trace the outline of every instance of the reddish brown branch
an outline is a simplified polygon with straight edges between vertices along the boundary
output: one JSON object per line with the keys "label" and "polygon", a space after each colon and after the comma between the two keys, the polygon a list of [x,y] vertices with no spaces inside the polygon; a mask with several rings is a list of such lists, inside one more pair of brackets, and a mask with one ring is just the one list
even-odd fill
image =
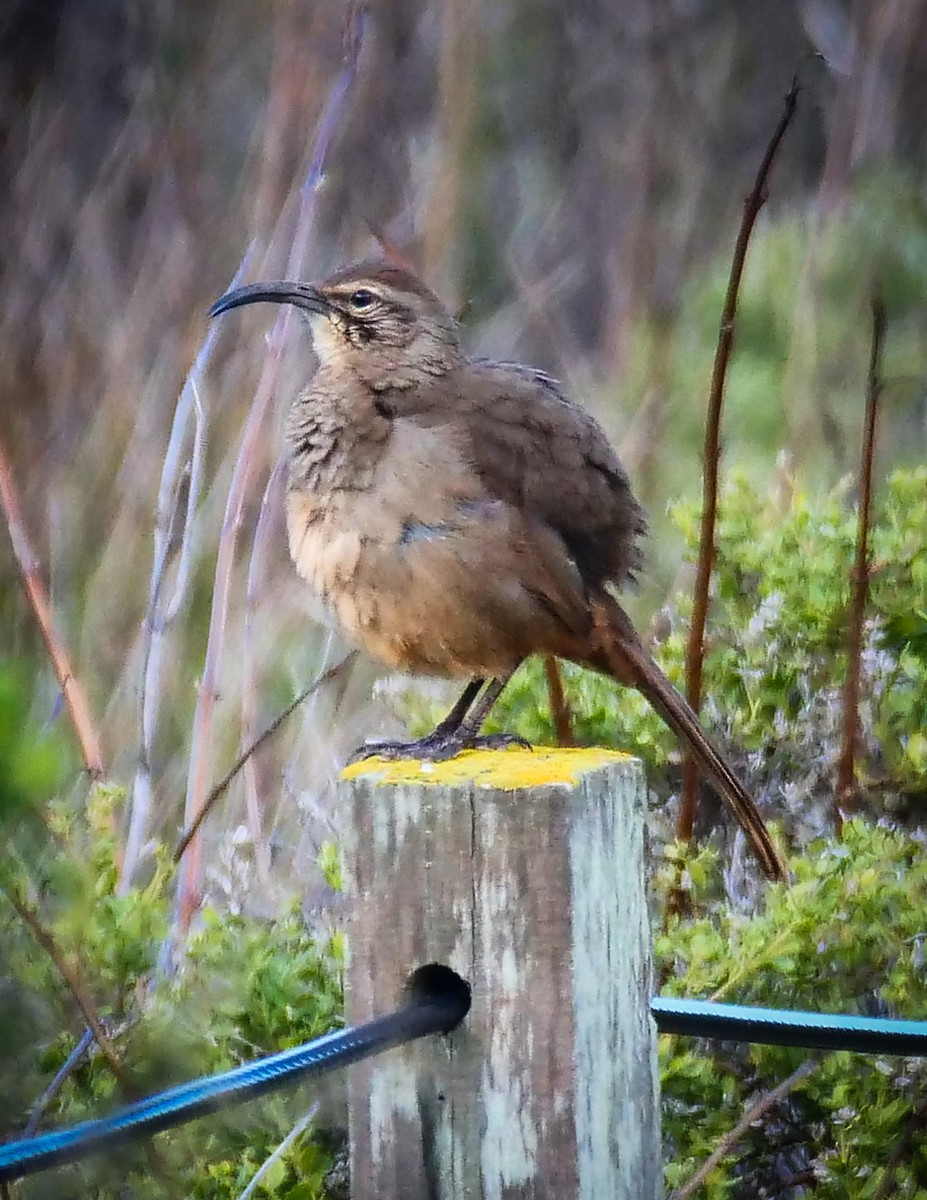
{"label": "reddish brown branch", "polygon": [[868,558],[868,538],[871,512],[872,474],[878,405],[883,386],[881,365],[886,323],[885,306],[879,297],[872,300],[872,329],[870,358],[867,379],[866,403],[859,483],[859,505],[855,565],[853,573],[847,637],[848,659],[843,691],[843,736],[838,768],[835,814],[838,833],[842,830],[843,818],[841,807],[851,798],[855,789],[855,763],[859,732],[859,695],[863,629],[870,573]]}
{"label": "reddish brown branch", "polygon": [[[705,632],[709,599],[710,582],[715,552],[721,414],[727,372],[734,338],[739,290],[750,239],[757,217],[766,201],[769,174],[779,147],[796,108],[798,93],[797,79],[793,79],[779,122],[769,142],[751,191],[744,202],[743,215],[735,246],[721,320],[710,386],[703,456],[703,500],[698,561],[693,597],[693,607],[686,656],[686,698],[697,714],[701,707]],[[694,825],[698,769],[693,757],[687,753],[684,760],[677,834],[680,840],[691,841]]]}
{"label": "reddish brown branch", "polygon": [[551,712],[556,732],[558,745],[565,747],[572,747],[577,744],[573,733],[570,709],[565,696],[559,666],[555,657],[546,655],[544,663],[550,699]]}
{"label": "reddish brown branch", "polygon": [[0,442],[0,498],[23,588],[46,647],[74,729],[85,768],[92,779],[102,776],[104,768],[101,748],[85,693],[73,671],[66,647],[56,628],[50,600],[23,519],[18,493],[4,447]]}

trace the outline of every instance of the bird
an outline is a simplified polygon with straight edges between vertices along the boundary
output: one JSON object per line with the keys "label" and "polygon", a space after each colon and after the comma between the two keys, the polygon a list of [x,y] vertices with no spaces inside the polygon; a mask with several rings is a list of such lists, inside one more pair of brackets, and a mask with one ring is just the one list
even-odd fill
{"label": "bird", "polygon": [[532,654],[555,656],[608,675],[641,691],[686,745],[733,812],[767,876],[786,880],[787,868],[750,794],[638,636],[617,595],[641,568],[645,520],[624,468],[600,424],[547,374],[524,364],[468,356],[458,322],[429,287],[407,266],[376,258],[344,266],[318,282],[280,281],[251,283],[225,293],[209,309],[210,318],[258,302],[293,305],[307,320],[318,365],[291,404],[285,424],[287,534],[292,561],[309,587],[315,617],[337,628],[386,667],[408,673],[466,680],[460,699],[432,732],[419,740],[368,743],[358,754],[440,760],[468,748],[511,745],[521,738],[479,733],[488,713],[518,666]]}

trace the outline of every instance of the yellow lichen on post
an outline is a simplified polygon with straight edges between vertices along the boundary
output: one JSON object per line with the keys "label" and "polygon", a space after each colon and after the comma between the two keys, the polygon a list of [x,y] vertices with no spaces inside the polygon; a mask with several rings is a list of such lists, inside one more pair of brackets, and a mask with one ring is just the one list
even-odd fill
{"label": "yellow lichen on post", "polygon": [[338,789],[350,817],[344,871],[352,905],[348,930],[347,1017],[352,1025],[392,1008],[412,971],[433,961],[448,966],[471,985],[473,1005],[463,1025],[447,1038],[418,1043],[353,1067],[349,1080],[352,1200],[426,1195],[437,1200],[547,1200],[656,1200],[660,1193],[660,1133],[654,1029],[648,1010],[652,989],[651,949],[644,877],[644,820],[646,789],[639,761],[606,749],[471,752],[440,764],[367,760],[344,771]]}
{"label": "yellow lichen on post", "polygon": [[347,781],[370,775],[377,783],[396,785],[411,784],[437,786],[456,786],[466,782],[507,791],[540,785],[577,783],[582,775],[616,761],[628,761],[630,756],[622,752],[598,748],[541,748],[531,749],[514,747],[509,749],[467,751],[444,762],[425,762],[417,760],[391,761],[375,757],[350,765],[343,770],[341,778]]}

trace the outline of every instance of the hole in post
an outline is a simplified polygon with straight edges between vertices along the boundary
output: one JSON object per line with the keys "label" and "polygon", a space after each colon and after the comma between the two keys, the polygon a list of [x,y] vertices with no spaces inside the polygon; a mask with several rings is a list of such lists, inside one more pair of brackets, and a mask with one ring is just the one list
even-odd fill
{"label": "hole in post", "polygon": [[416,969],[408,978],[404,990],[406,1001],[411,1004],[434,1004],[447,1009],[447,1019],[443,1027],[445,1033],[449,1032],[463,1020],[471,1007],[471,988],[468,982],[450,968],[438,963],[430,963]]}

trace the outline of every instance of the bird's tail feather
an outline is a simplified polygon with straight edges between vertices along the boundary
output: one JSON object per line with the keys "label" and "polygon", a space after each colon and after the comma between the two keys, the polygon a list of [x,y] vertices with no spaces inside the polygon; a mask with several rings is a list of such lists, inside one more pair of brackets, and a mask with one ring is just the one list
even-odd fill
{"label": "bird's tail feather", "polygon": [[637,688],[659,712],[694,755],[703,771],[714,783],[745,833],[766,874],[773,880],[784,881],[788,878],[787,866],[753,800],[724,757],[708,738],[695,713],[656,664],[636,633],[630,620],[614,598],[603,592],[594,598],[593,607],[598,654],[590,664],[607,671],[621,681]]}

